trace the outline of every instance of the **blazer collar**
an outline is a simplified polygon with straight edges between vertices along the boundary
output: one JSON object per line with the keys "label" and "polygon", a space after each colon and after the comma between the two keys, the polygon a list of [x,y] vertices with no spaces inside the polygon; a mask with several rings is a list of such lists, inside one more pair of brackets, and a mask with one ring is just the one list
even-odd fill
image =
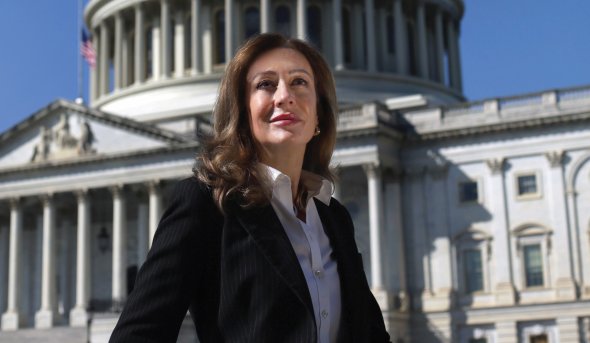
{"label": "blazer collar", "polygon": [[259,208],[246,209],[236,206],[235,211],[238,222],[243,226],[253,239],[258,247],[265,256],[288,287],[292,289],[295,294],[307,308],[312,318],[315,318],[313,312],[313,307],[307,284],[296,255],[286,234],[280,222],[270,204]]}

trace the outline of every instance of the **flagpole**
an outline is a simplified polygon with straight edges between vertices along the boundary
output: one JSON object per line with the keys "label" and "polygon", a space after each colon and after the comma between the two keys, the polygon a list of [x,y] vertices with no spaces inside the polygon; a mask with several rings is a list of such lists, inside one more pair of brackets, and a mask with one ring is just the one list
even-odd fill
{"label": "flagpole", "polygon": [[76,103],[80,104],[84,103],[83,92],[83,73],[82,64],[83,64],[81,51],[82,45],[81,47],[82,41],[82,29],[83,31],[82,22],[82,0],[78,0],[77,19],[77,52],[76,50],[77,56],[77,97],[75,100]]}

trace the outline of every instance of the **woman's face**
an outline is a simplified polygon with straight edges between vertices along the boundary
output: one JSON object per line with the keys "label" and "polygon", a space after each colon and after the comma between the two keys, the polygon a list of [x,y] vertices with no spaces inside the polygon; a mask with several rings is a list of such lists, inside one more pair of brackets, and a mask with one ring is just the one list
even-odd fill
{"label": "woman's face", "polygon": [[318,122],[317,115],[315,82],[313,72],[307,59],[300,53],[295,50],[286,48],[279,48],[269,51],[258,57],[250,67],[247,76],[247,95],[250,125],[253,137],[260,145],[264,151],[260,158],[264,159],[264,153],[299,153],[303,156],[306,144],[311,140]]}

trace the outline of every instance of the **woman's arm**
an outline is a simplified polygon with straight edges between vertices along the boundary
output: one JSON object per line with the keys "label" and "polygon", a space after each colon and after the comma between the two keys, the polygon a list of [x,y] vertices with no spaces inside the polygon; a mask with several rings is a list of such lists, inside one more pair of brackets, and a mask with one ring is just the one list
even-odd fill
{"label": "woman's arm", "polygon": [[202,246],[204,239],[200,239],[198,232],[207,232],[199,228],[211,215],[211,196],[204,186],[194,179],[187,179],[178,183],[174,191],[171,203],[163,215],[156,231],[152,246],[145,262],[138,273],[135,286],[129,297],[109,342],[176,342],[180,326],[184,318],[197,283],[204,267],[197,261],[203,261],[202,255],[205,250]]}

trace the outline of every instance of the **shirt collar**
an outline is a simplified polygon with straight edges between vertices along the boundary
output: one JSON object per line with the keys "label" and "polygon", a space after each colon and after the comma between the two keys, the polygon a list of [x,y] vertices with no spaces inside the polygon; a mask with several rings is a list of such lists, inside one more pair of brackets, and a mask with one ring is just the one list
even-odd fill
{"label": "shirt collar", "polygon": [[[317,174],[302,169],[300,180],[308,192],[308,201],[312,196],[329,206],[333,187],[331,182]],[[289,194],[289,199],[286,197],[280,197],[280,202],[286,202],[288,201],[292,203],[291,182],[290,177],[274,168],[264,164],[261,164],[268,172],[271,190],[274,198],[280,194]]]}

